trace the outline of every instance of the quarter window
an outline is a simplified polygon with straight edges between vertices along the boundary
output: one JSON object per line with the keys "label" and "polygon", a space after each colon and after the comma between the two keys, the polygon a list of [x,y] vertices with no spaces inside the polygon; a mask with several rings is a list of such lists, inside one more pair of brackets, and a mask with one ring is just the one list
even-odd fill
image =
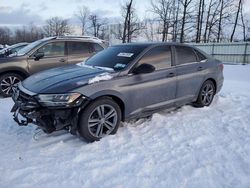
{"label": "quarter window", "polygon": [[196,50],[195,51],[198,57],[198,61],[201,61],[207,59],[203,54]]}
{"label": "quarter window", "polygon": [[179,65],[188,63],[197,62],[197,59],[195,54],[192,48],[183,46],[177,46],[175,47],[176,51],[176,56],[177,58],[176,65]]}
{"label": "quarter window", "polygon": [[167,68],[171,67],[171,50],[170,46],[160,46],[152,49],[145,54],[138,63],[139,65],[142,64],[150,64],[154,66],[156,70],[164,69]]}
{"label": "quarter window", "polygon": [[89,43],[85,42],[68,42],[68,51],[69,55],[80,54],[85,54],[90,52],[90,50]]}
{"label": "quarter window", "polygon": [[63,42],[52,42],[54,43],[49,43],[43,46],[39,49],[36,51],[41,52],[43,52],[45,57],[48,56],[63,56],[64,54],[65,43]]}

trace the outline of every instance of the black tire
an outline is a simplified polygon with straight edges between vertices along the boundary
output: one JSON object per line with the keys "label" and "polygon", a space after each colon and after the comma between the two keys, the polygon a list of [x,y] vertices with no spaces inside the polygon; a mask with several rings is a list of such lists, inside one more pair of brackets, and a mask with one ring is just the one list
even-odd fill
{"label": "black tire", "polygon": [[4,97],[8,97],[12,96],[13,90],[13,85],[16,84],[24,79],[23,77],[15,73],[7,73],[0,76],[0,95]]}
{"label": "black tire", "polygon": [[204,82],[199,92],[199,94],[197,100],[194,104],[195,107],[201,107],[208,106],[212,103],[215,93],[215,87],[214,83],[210,80],[208,80]]}
{"label": "black tire", "polygon": [[[117,131],[119,127],[121,120],[121,110],[118,104],[110,98],[106,97],[103,97],[92,102],[80,113],[79,118],[78,127],[78,131],[81,137],[83,137],[86,141],[90,142],[99,141],[102,137],[107,135],[110,134],[115,134]],[[111,112],[110,116],[111,115],[113,115],[112,110],[114,110],[114,113],[116,117],[117,118],[113,117],[113,116],[106,119],[105,116],[109,114]],[[104,112],[100,114],[104,114],[102,118],[100,119],[99,113],[98,109]],[[109,126],[111,122],[113,126]],[[101,133],[100,136],[96,136],[100,133]],[[109,124],[106,124],[108,120]],[[103,128],[97,128],[101,126]]]}

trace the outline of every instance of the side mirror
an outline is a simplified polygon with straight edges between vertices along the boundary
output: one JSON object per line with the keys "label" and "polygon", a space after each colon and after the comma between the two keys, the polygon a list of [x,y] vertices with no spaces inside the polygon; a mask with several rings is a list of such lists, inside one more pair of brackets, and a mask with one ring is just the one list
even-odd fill
{"label": "side mirror", "polygon": [[144,63],[146,64],[142,64],[135,68],[133,72],[134,74],[138,74],[151,73],[155,71],[155,67],[153,65],[149,64],[148,64]]}
{"label": "side mirror", "polygon": [[44,57],[44,52],[37,52],[34,56],[34,60],[37,61],[38,61],[42,58]]}

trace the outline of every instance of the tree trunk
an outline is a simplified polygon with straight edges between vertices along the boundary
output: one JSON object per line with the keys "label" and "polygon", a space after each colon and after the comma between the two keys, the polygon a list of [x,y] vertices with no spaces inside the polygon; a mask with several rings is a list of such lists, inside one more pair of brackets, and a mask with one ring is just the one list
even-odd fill
{"label": "tree trunk", "polygon": [[177,41],[178,27],[179,12],[179,8],[180,2],[179,0],[177,2],[177,6],[176,15],[174,23],[174,34],[173,41],[176,42]]}
{"label": "tree trunk", "polygon": [[201,12],[202,0],[199,0],[199,5],[198,10],[197,21],[196,34],[196,38],[195,42],[198,43],[199,41],[198,42],[199,38],[200,24]]}
{"label": "tree trunk", "polygon": [[240,13],[241,1],[243,0],[239,0],[238,7],[235,20],[233,30],[230,38],[230,42],[233,42],[233,39],[237,25],[238,21],[239,13]]}
{"label": "tree trunk", "polygon": [[128,43],[131,42],[131,8],[132,0],[131,1],[128,8],[128,16],[127,31],[127,41]]}
{"label": "tree trunk", "polygon": [[205,6],[205,0],[202,0],[201,16],[200,21],[200,26],[199,31],[198,42],[202,41],[201,40],[201,36],[203,23],[204,10]]}
{"label": "tree trunk", "polygon": [[130,17],[131,20],[131,15],[130,16],[131,12],[131,8],[133,0],[130,0],[129,4],[127,5],[126,6],[126,14],[124,22],[124,25],[122,39],[122,43],[126,43],[126,37],[128,42],[129,37],[129,33],[126,32],[130,31],[130,24],[129,25],[128,22],[130,23],[129,17]]}
{"label": "tree trunk", "polygon": [[207,17],[206,22],[205,29],[203,37],[204,42],[206,43],[207,41],[207,33],[209,25],[209,21],[210,17],[211,8],[213,0],[210,0],[210,2],[208,8]]}
{"label": "tree trunk", "polygon": [[246,28],[243,14],[243,10],[242,1],[241,4],[241,10],[240,8],[241,17],[243,32],[243,40],[246,41]]}
{"label": "tree trunk", "polygon": [[184,5],[183,13],[182,24],[181,28],[180,43],[183,43],[184,41],[184,33],[186,18],[188,4],[191,3],[187,1],[189,0],[185,0],[184,4],[183,7]]}
{"label": "tree trunk", "polygon": [[219,25],[217,38],[217,42],[220,42],[221,32],[222,28],[221,27],[222,23],[222,19],[224,4],[224,0],[220,0],[221,5],[220,9],[219,20]]}

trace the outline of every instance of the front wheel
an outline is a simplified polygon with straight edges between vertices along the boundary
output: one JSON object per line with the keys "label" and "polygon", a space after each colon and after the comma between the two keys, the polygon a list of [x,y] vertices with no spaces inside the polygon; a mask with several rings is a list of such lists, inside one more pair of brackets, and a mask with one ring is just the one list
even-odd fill
{"label": "front wheel", "polygon": [[109,98],[100,98],[92,103],[81,112],[79,119],[78,130],[80,134],[86,141],[91,142],[100,140],[102,138],[107,135],[116,133],[120,123],[121,119],[121,111],[119,105],[111,99]]}
{"label": "front wheel", "polygon": [[0,95],[2,95],[4,97],[8,97],[12,96],[13,91],[14,87],[14,85],[18,83],[23,80],[23,77],[17,74],[13,73],[7,73],[0,76]]}
{"label": "front wheel", "polygon": [[198,98],[196,102],[193,104],[197,107],[201,107],[208,106],[212,103],[215,93],[215,88],[214,83],[210,80],[208,80],[204,82],[199,92]]}

